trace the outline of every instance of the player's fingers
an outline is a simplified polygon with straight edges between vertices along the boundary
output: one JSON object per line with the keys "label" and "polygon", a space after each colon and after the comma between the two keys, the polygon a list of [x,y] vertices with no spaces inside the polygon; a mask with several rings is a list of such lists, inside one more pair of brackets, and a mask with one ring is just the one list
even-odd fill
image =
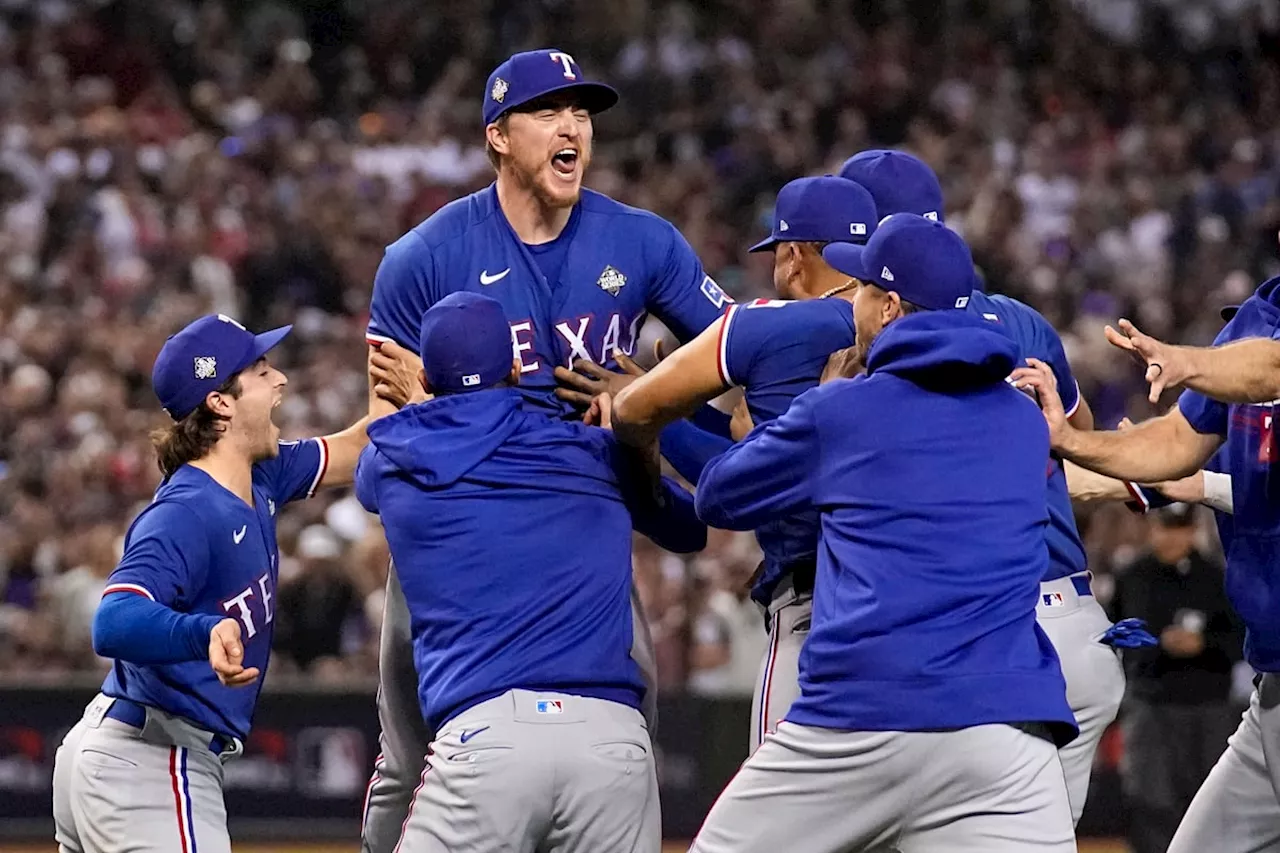
{"label": "player's fingers", "polygon": [[618,366],[627,373],[634,376],[643,376],[646,372],[629,356],[620,350],[614,350],[613,355]]}
{"label": "player's fingers", "polygon": [[1118,348],[1132,353],[1136,351],[1134,343],[1131,339],[1108,324],[1104,329],[1104,334],[1108,342]]}
{"label": "player's fingers", "polygon": [[592,361],[585,359],[578,359],[573,362],[573,370],[577,373],[592,377],[599,380],[606,380],[611,376],[612,372],[600,365]]}
{"label": "player's fingers", "polygon": [[226,686],[233,687],[242,687],[251,684],[258,679],[260,673],[258,668],[251,667],[243,670],[233,676],[228,677],[225,682]]}
{"label": "player's fingers", "polygon": [[1166,382],[1163,375],[1163,368],[1161,364],[1157,363],[1153,363],[1148,366],[1146,374],[1146,380],[1150,383],[1149,398],[1149,402],[1153,403],[1157,403],[1166,386]]}
{"label": "player's fingers", "polygon": [[599,425],[603,428],[608,429],[612,429],[612,398],[608,393],[597,396],[591,404],[599,410]]}
{"label": "player's fingers", "polygon": [[583,392],[563,387],[557,387],[554,392],[555,396],[559,399],[572,404],[576,406],[584,408],[589,406],[594,395],[588,392]]}
{"label": "player's fingers", "polygon": [[607,389],[608,385],[606,381],[593,378],[558,366],[553,373],[562,388],[577,390],[584,393],[590,397],[603,392]]}
{"label": "player's fingers", "polygon": [[1125,417],[1120,420],[1117,426],[1117,430],[1122,431],[1133,427],[1134,425],[1130,418]]}

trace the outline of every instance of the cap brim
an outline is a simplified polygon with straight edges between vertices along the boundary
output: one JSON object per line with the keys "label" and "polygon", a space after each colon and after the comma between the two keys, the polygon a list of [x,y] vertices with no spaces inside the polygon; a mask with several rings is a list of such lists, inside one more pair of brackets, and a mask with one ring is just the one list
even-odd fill
{"label": "cap brim", "polygon": [[844,274],[863,281],[876,281],[868,276],[863,264],[863,257],[865,250],[865,246],[851,243],[830,243],[823,249],[822,254],[824,261],[831,267]]}
{"label": "cap brim", "polygon": [[292,329],[292,325],[288,325],[255,335],[253,346],[250,351],[250,357],[246,366],[262,358],[288,335]]}
{"label": "cap brim", "polygon": [[1239,305],[1228,305],[1221,308],[1219,314],[1224,321],[1230,321],[1238,312],[1241,306]]}
{"label": "cap brim", "polygon": [[775,238],[771,236],[759,242],[748,249],[748,253],[754,253],[773,250],[781,241]]}
{"label": "cap brim", "polygon": [[571,82],[541,91],[528,98],[506,106],[495,118],[517,110],[548,95],[569,91],[576,91],[580,97],[580,103],[593,115],[606,111],[616,105],[619,99],[618,92],[606,84],[595,82]]}

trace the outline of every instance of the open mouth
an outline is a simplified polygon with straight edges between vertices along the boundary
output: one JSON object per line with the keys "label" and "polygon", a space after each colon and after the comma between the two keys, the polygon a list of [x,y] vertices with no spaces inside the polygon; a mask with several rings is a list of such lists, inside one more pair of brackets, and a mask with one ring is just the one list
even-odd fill
{"label": "open mouth", "polygon": [[551,161],[553,170],[559,175],[563,177],[571,177],[575,175],[578,162],[578,153],[576,149],[570,148],[564,148],[554,154]]}

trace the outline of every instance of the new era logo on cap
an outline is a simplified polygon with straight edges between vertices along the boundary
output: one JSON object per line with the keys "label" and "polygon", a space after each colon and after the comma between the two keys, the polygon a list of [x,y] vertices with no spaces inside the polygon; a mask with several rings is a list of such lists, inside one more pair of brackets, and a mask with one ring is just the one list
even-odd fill
{"label": "new era logo on cap", "polygon": [[785,219],[779,219],[779,230],[784,232],[789,230],[789,226]]}
{"label": "new era logo on cap", "polygon": [[895,279],[893,274],[887,266],[883,266],[881,273],[881,276],[884,280],[889,281],[894,281]]}

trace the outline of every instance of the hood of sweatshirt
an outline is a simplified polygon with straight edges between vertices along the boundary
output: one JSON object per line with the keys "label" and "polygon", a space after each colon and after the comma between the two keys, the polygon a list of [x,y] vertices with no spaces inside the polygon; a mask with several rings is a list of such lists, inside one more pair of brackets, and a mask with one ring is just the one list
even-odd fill
{"label": "hood of sweatshirt", "polygon": [[1018,366],[1019,348],[1009,337],[983,319],[960,310],[920,311],[889,324],[874,341],[867,358],[867,375],[871,376],[878,372],[896,375],[919,384],[945,390],[957,390],[983,386],[1002,381]]}

